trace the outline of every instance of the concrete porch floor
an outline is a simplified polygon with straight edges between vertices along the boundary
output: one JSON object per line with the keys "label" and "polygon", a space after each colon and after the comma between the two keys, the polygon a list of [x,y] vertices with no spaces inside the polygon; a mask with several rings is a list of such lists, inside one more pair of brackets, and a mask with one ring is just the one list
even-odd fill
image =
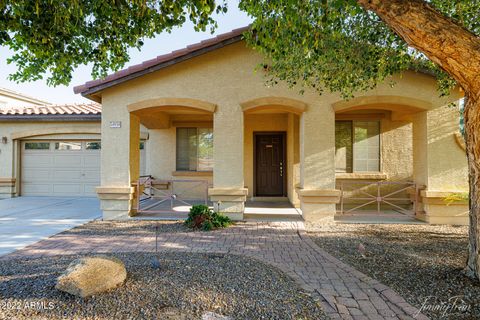
{"label": "concrete porch floor", "polygon": [[[296,208],[287,200],[278,199],[266,200],[249,199],[245,204],[244,219],[242,220],[256,222],[303,221],[302,213],[300,208]],[[351,213],[343,213],[337,212],[333,218],[333,222],[340,223],[377,224],[424,224],[424,222],[418,220],[413,216],[403,214],[394,210],[385,210],[380,212],[364,210]],[[150,208],[151,212],[142,212],[131,219],[137,220],[185,220],[188,216],[191,205],[200,204],[204,204],[204,201],[194,201],[186,203],[179,201],[173,201],[172,205],[169,201],[164,201]],[[154,204],[155,200],[145,200],[141,205],[145,208]],[[214,208],[213,202],[208,202],[209,207]]]}
{"label": "concrete porch floor", "polygon": [[286,201],[247,201],[245,205],[244,220],[249,221],[262,221],[266,222],[271,221],[303,221],[302,213],[300,208],[295,208],[290,202]]}
{"label": "concrete porch floor", "polygon": [[[260,221],[264,222],[277,221],[303,221],[301,210],[292,206],[288,201],[258,201],[247,201],[245,205],[244,220],[249,221]],[[170,201],[164,201],[148,209],[152,212],[142,212],[131,219],[138,220],[185,220],[188,216],[189,211],[191,207],[185,203],[175,200],[171,206]],[[155,200],[146,200],[142,202],[142,207],[145,208],[155,203]],[[204,204],[204,201],[188,201],[188,203],[193,205],[198,204]],[[214,208],[214,204],[211,201],[207,204],[212,208]]]}

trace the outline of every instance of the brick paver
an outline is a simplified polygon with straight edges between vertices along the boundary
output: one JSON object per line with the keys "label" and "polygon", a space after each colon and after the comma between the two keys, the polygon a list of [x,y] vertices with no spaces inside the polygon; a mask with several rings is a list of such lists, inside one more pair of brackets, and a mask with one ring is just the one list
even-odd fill
{"label": "brick paver", "polygon": [[[324,310],[332,319],[428,319],[391,289],[338,260],[317,246],[305,233],[303,223],[299,222],[273,222],[268,223],[250,222],[239,223],[232,227],[211,232],[193,232],[159,233],[159,251],[209,252],[238,254],[248,256],[276,266],[291,277],[321,303]],[[5,256],[0,259],[7,259],[27,256],[31,257],[66,254],[122,252],[140,251],[153,252],[155,247],[155,235],[123,235],[119,236],[79,235],[71,233],[57,235]]]}

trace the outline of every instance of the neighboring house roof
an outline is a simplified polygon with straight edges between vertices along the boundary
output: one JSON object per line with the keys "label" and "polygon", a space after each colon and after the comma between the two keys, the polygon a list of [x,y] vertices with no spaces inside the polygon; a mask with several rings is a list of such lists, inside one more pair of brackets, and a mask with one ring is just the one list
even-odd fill
{"label": "neighboring house roof", "polygon": [[53,121],[57,120],[62,121],[96,120],[101,120],[101,105],[96,103],[84,103],[82,104],[72,104],[58,105],[36,106],[14,107],[8,107],[4,109],[0,109],[0,120],[46,120]]}
{"label": "neighboring house roof", "polygon": [[37,105],[49,105],[52,103],[43,100],[32,97],[29,96],[21,93],[16,92],[12,90],[4,88],[0,88],[0,97],[2,96],[10,98],[16,100],[18,100],[24,103],[31,103]]}
{"label": "neighboring house roof", "polygon": [[186,47],[182,49],[174,51],[170,53],[158,56],[153,59],[145,61],[140,64],[134,65],[128,68],[109,75],[105,78],[86,82],[85,84],[74,87],[74,92],[87,96],[91,99],[96,99],[89,95],[104,89],[124,82],[167,67],[172,65],[212,51],[233,43],[243,40],[242,34],[250,27],[247,26],[242,28],[236,29],[231,31]]}

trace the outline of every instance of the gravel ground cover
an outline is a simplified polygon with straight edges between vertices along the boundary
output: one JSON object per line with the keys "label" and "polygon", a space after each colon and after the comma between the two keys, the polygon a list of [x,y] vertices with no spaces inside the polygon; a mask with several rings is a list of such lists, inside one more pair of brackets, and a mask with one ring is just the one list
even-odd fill
{"label": "gravel ground cover", "polygon": [[[186,253],[160,253],[161,269],[154,269],[151,265],[152,253],[115,253],[114,255],[125,263],[128,274],[127,280],[123,286],[103,294],[84,299],[79,298],[57,291],[54,287],[56,278],[65,270],[69,263],[81,255],[68,255],[40,258],[32,258],[8,259],[0,261],[0,319],[200,319],[202,314],[208,311],[238,319],[327,319],[317,302],[297,286],[295,282],[275,268],[253,259],[234,255]],[[114,235],[152,233],[154,224],[150,222],[127,223],[95,222],[65,232],[89,235]],[[160,232],[185,231],[184,227],[179,223],[159,223]]]}
{"label": "gravel ground cover", "polygon": [[373,225],[351,224],[330,224],[322,226],[317,226],[309,232],[315,243],[337,258],[390,287],[432,319],[480,319],[480,283],[465,276],[462,271],[467,258],[468,232],[468,227],[420,225]]}

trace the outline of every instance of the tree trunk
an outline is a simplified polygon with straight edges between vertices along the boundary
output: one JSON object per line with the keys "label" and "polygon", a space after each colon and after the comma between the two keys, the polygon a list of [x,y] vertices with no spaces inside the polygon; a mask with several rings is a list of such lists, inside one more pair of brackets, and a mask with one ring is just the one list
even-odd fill
{"label": "tree trunk", "polygon": [[479,246],[480,242],[480,178],[480,168],[479,164],[480,154],[479,144],[480,122],[480,100],[476,97],[466,96],[465,100],[464,119],[467,156],[469,169],[469,184],[470,188],[469,195],[470,218],[469,233],[469,252],[466,269],[467,276],[480,278],[480,250]]}
{"label": "tree trunk", "polygon": [[479,249],[480,239],[480,105],[480,38],[470,32],[432,7],[427,2],[420,0],[357,0],[358,3],[366,9],[374,12],[395,32],[411,46],[422,52],[431,60],[452,76],[465,91],[466,99],[466,104],[464,113],[468,164],[469,168],[470,200],[469,253],[466,269],[467,274],[480,279],[480,253]]}

